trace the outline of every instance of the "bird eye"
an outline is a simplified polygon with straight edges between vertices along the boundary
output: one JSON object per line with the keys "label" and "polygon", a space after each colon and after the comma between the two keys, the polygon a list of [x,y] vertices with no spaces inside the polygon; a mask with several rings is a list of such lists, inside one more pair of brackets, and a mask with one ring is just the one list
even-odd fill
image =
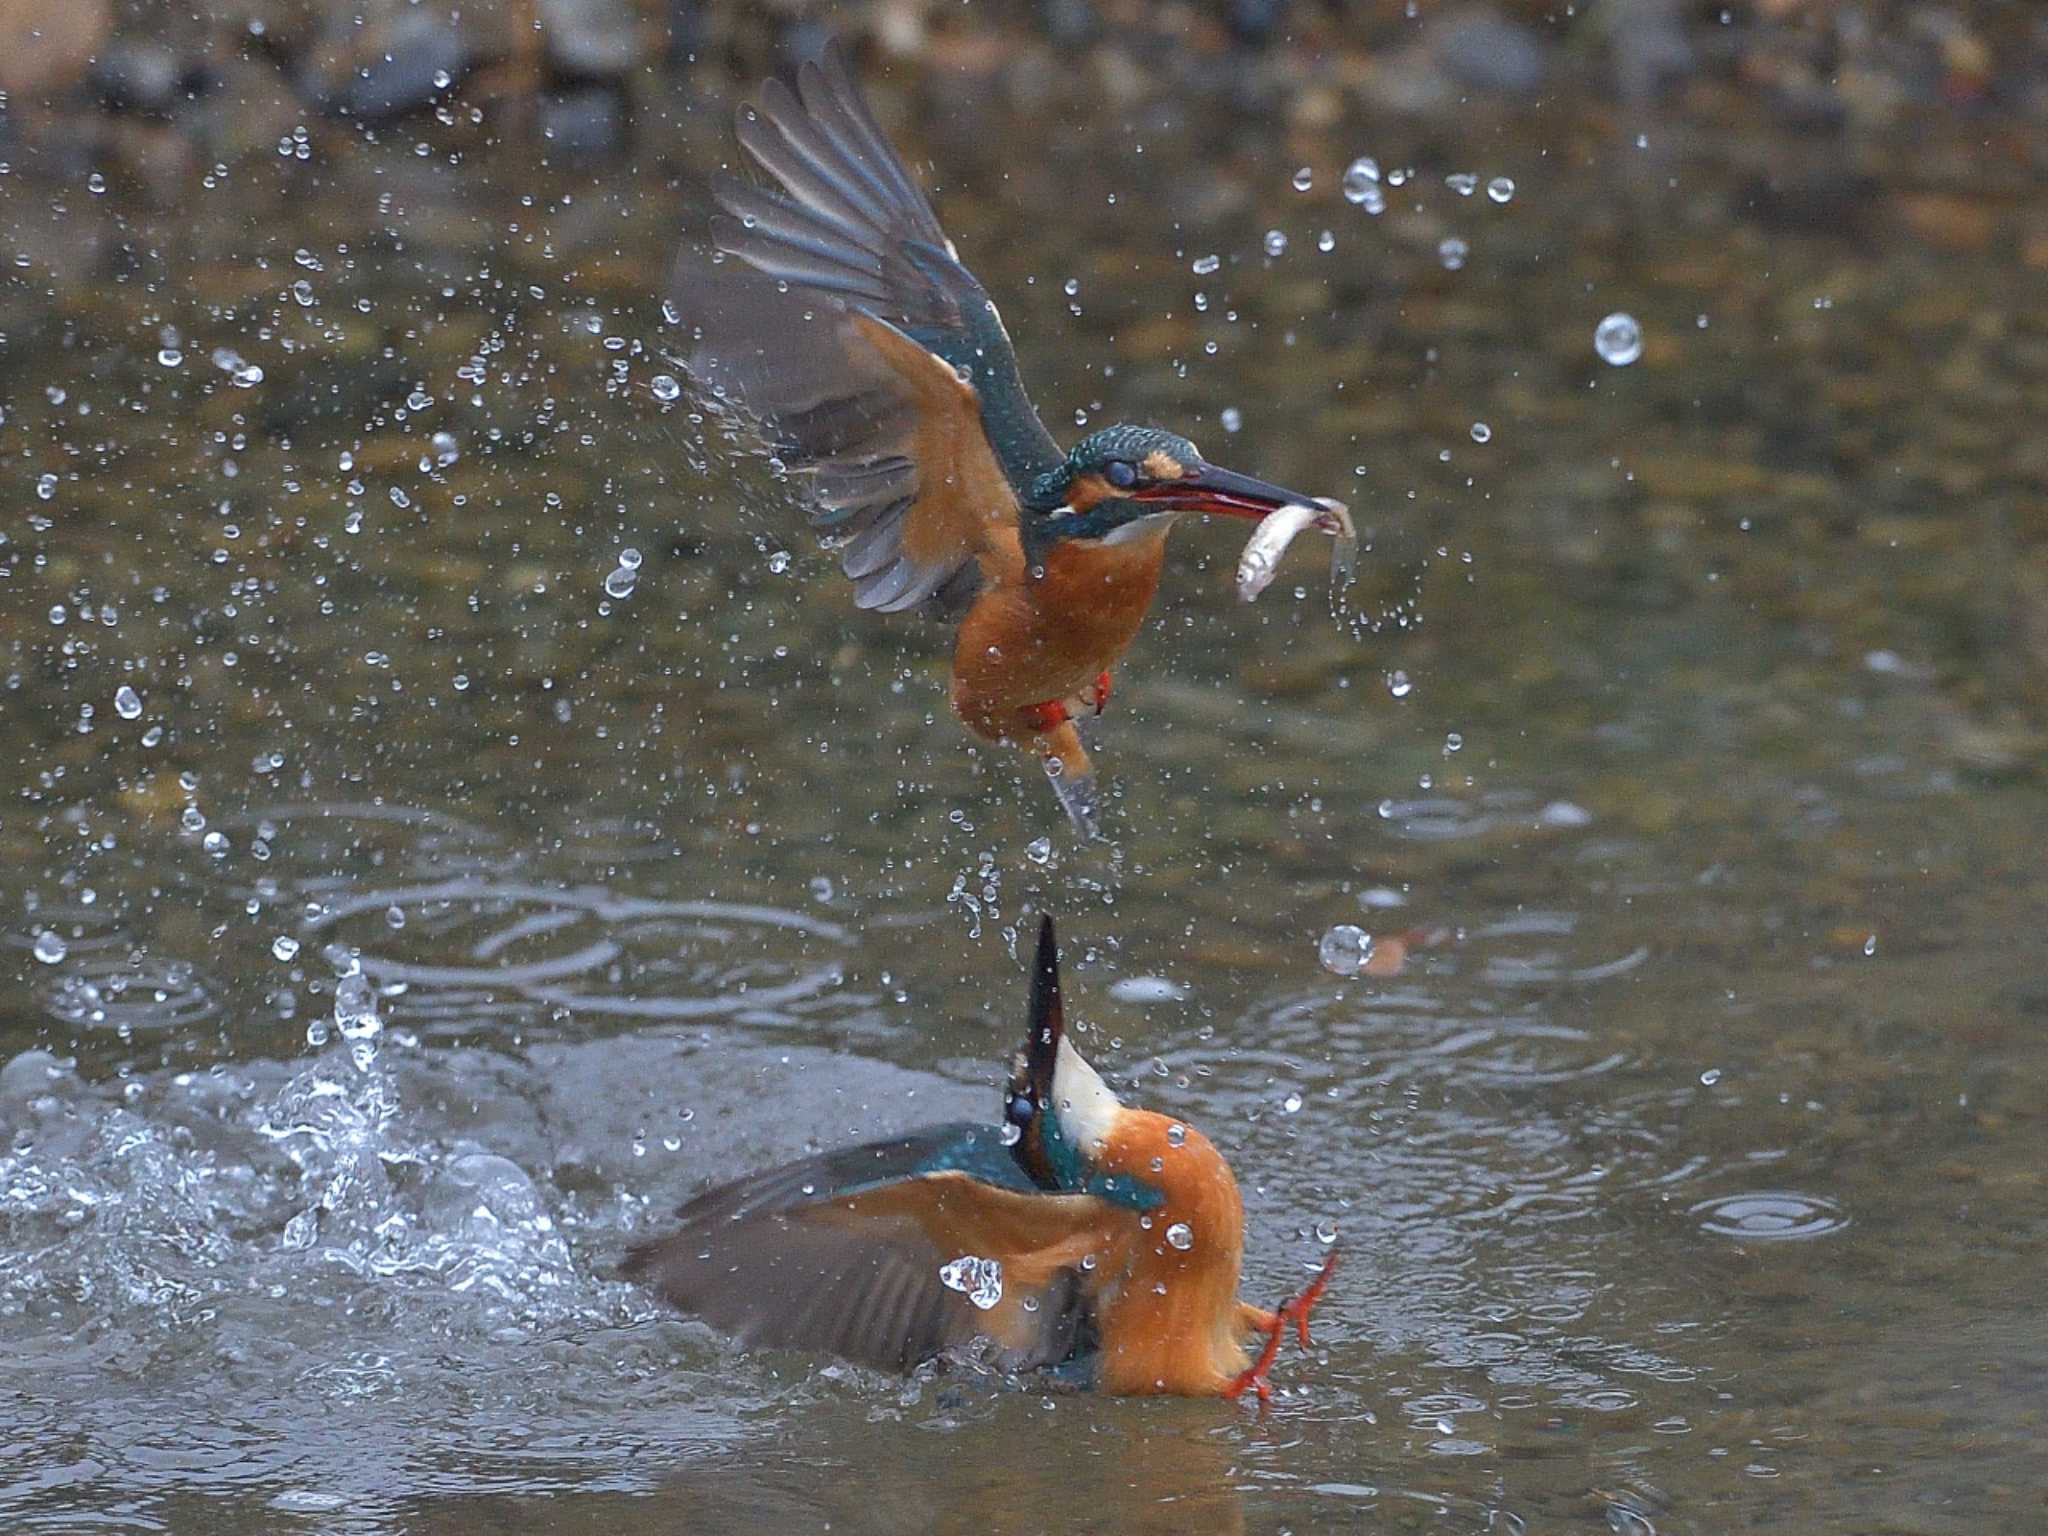
{"label": "bird eye", "polygon": [[1110,484],[1118,488],[1131,488],[1138,480],[1138,471],[1134,465],[1125,461],[1112,461],[1106,466],[1105,475]]}

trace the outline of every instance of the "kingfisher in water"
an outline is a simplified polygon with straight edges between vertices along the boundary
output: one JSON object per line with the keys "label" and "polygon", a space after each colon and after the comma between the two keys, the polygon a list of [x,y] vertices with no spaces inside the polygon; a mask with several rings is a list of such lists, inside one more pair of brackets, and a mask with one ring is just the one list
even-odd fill
{"label": "kingfisher in water", "polygon": [[973,733],[1038,750],[1077,828],[1093,836],[1100,802],[1075,716],[1100,713],[1111,695],[1110,669],[1132,643],[1157,591],[1169,529],[1188,512],[1259,518],[1308,497],[1208,463],[1188,438],[1149,426],[1111,425],[1062,452],[1030,404],[998,310],[940,228],[928,201],[869,113],[844,50],[835,43],[799,70],[794,90],[772,79],[737,117],[737,141],[774,186],[722,176],[709,234],[714,251],[685,248],[672,285],[670,317],[690,334],[681,359],[701,394],[733,408],[798,484],[814,525],[835,549],[861,609],[920,612],[959,625],[951,678],[952,707]]}
{"label": "kingfisher in water", "polygon": [[680,1209],[680,1230],[631,1249],[622,1272],[749,1347],[819,1350],[883,1368],[906,1369],[944,1353],[980,1349],[1002,1370],[1054,1369],[1108,1393],[1271,1398],[1268,1374],[1289,1327],[1309,1346],[1309,1317],[1336,1267],[1336,1249],[1304,1290],[1271,1311],[1238,1299],[1244,1216],[1233,1172],[1205,1135],[1171,1116],[1124,1106],[1074,1046],[1064,1027],[1053,921],[1046,916],[1039,931],[1026,1044],[1013,1063],[1001,1126],[955,1123],[806,1158],[711,1189]]}

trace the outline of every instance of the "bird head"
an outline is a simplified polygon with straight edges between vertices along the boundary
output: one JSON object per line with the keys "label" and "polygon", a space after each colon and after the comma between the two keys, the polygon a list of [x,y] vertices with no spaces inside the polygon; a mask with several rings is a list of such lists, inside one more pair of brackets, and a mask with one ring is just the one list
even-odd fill
{"label": "bird head", "polygon": [[1063,1016],[1054,925],[1049,914],[1042,919],[1034,965],[1028,1031],[1024,1046],[1014,1057],[1005,1102],[1005,1122],[1016,1134],[1011,1149],[1020,1167],[1041,1189],[1087,1193],[1144,1211],[1162,1204],[1164,1194],[1141,1179],[1102,1168],[1103,1152],[1124,1121],[1132,1115],[1067,1037]]}
{"label": "bird head", "polygon": [[1039,477],[1030,488],[1025,505],[1040,516],[1028,523],[1041,539],[1099,539],[1112,544],[1150,528],[1162,529],[1183,512],[1209,512],[1260,519],[1284,505],[1311,500],[1300,493],[1207,463],[1190,440],[1159,428],[1119,425],[1100,430],[1078,442],[1063,462]]}

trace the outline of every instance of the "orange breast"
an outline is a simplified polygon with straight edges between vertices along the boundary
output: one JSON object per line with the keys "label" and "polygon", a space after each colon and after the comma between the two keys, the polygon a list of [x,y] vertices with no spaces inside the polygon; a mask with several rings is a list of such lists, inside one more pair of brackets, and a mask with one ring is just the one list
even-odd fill
{"label": "orange breast", "polygon": [[971,728],[992,737],[1014,730],[1018,710],[1079,695],[1122,656],[1137,634],[1156,592],[1164,556],[1165,527],[1119,544],[1074,540],[1054,545],[1039,568],[1018,570],[1018,579],[993,579],[964,618],[955,652],[953,678],[955,707]]}
{"label": "orange breast", "polygon": [[1100,1162],[1106,1170],[1129,1173],[1162,1190],[1166,1198],[1132,1246],[1126,1271],[1097,1295],[1097,1318],[1102,1341],[1097,1386],[1111,1393],[1205,1395],[1219,1394],[1249,1364],[1241,1333],[1237,1291],[1242,1254],[1243,1215],[1240,1195],[1228,1164],[1201,1133],[1151,1112],[1127,1111]]}

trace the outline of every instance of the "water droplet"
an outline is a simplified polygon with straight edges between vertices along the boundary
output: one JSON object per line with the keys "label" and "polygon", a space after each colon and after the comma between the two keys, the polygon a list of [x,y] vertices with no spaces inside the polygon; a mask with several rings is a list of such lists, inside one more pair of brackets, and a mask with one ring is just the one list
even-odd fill
{"label": "water droplet", "polygon": [[1298,168],[1294,173],[1292,179],[1292,187],[1298,192],[1305,193],[1311,190],[1313,185],[1313,173],[1311,167],[1305,165]]}
{"label": "water droplet", "polygon": [[1051,862],[1054,850],[1052,840],[1042,836],[1028,844],[1026,850],[1027,858],[1035,865],[1044,866]]}
{"label": "water droplet", "polygon": [[1078,279],[1070,276],[1063,284],[1063,292],[1069,297],[1073,297],[1078,294],[1080,286]]}
{"label": "water droplet", "polygon": [[1353,204],[1364,204],[1379,193],[1380,171],[1376,161],[1370,157],[1359,157],[1348,166],[1342,181],[1342,191],[1345,198]]}
{"label": "water droplet", "polygon": [[945,1287],[963,1293],[978,1310],[988,1311],[1000,1302],[1003,1292],[1002,1267],[1000,1260],[969,1255],[953,1259],[940,1267],[938,1276]]}
{"label": "water droplet", "polygon": [[1597,326],[1594,340],[1596,351],[1603,360],[1612,366],[1626,366],[1638,360],[1643,352],[1643,340],[1641,330],[1635,319],[1625,312],[1615,312],[1602,319]]}
{"label": "water droplet", "polygon": [[1339,923],[1322,934],[1318,949],[1319,962],[1327,972],[1342,977],[1352,977],[1360,974],[1371,957],[1374,945],[1371,935],[1356,925]]}
{"label": "water droplet", "polygon": [[1317,247],[1319,251],[1326,254],[1334,250],[1336,243],[1336,236],[1332,230],[1324,229],[1319,235],[1317,241]]}
{"label": "water droplet", "polygon": [[143,703],[140,697],[131,686],[124,684],[119,687],[114,697],[114,708],[121,719],[132,720],[138,718],[143,712]]}
{"label": "water droplet", "polygon": [[1866,937],[1862,946],[1862,952],[1867,957],[1874,956],[1878,948],[1878,937],[1874,932]]}
{"label": "water droplet", "polygon": [[1185,1144],[1187,1135],[1187,1129],[1183,1124],[1176,1122],[1170,1125],[1165,1136],[1170,1147],[1178,1148]]}
{"label": "water droplet", "polygon": [[1490,200],[1497,204],[1506,205],[1515,194],[1515,183],[1511,178],[1504,176],[1496,176],[1488,182],[1486,190]]}
{"label": "water droplet", "polygon": [[387,926],[394,930],[402,929],[406,923],[406,918],[402,908],[394,904],[387,908],[384,915]]}
{"label": "water droplet", "polygon": [[1179,1251],[1186,1251],[1192,1248],[1194,1241],[1194,1235],[1190,1226],[1184,1222],[1176,1222],[1168,1227],[1165,1234],[1166,1240],[1170,1246]]}
{"label": "water droplet", "polygon": [[172,347],[164,347],[157,353],[157,360],[160,366],[170,369],[180,368],[184,359],[182,351]]}
{"label": "water droplet", "polygon": [[1475,174],[1467,172],[1451,173],[1445,177],[1446,185],[1462,197],[1470,197],[1478,188],[1478,179]]}
{"label": "water droplet", "polygon": [[1195,275],[1208,276],[1220,270],[1221,261],[1219,256],[1212,253],[1196,258],[1190,266]]}
{"label": "water droplet", "polygon": [[1277,229],[1267,231],[1263,239],[1263,248],[1266,255],[1271,258],[1278,258],[1284,255],[1288,247],[1288,238],[1285,233]]}
{"label": "water droplet", "polygon": [[1388,676],[1387,683],[1389,694],[1396,699],[1404,699],[1411,693],[1413,685],[1404,670],[1397,669]]}
{"label": "water droplet", "polygon": [[667,374],[655,375],[650,384],[651,391],[657,400],[664,402],[671,402],[679,398],[682,392],[680,383],[674,376]]}
{"label": "water droplet", "polygon": [[788,551],[778,550],[768,556],[767,566],[771,572],[777,574],[784,574],[790,569],[792,562],[792,557]]}
{"label": "water droplet", "polygon": [[603,583],[604,591],[613,599],[623,599],[631,595],[637,583],[637,571],[633,568],[621,565],[608,574]]}
{"label": "water droplet", "polygon": [[1715,1086],[1722,1078],[1723,1074],[1721,1069],[1715,1068],[1702,1070],[1699,1076],[1699,1080],[1703,1086]]}
{"label": "water droplet", "polygon": [[460,457],[460,446],[456,436],[446,431],[441,431],[433,434],[429,441],[436,465],[444,468],[458,461]]}
{"label": "water droplet", "polygon": [[287,963],[295,959],[300,952],[301,946],[297,939],[288,935],[279,935],[272,941],[271,952],[278,961]]}
{"label": "water droplet", "polygon": [[1466,264],[1469,254],[1469,244],[1464,240],[1454,236],[1447,237],[1440,242],[1438,249],[1439,260],[1446,270],[1455,271],[1461,270]]}
{"label": "water droplet", "polygon": [[1336,1224],[1327,1218],[1317,1222],[1314,1231],[1316,1237],[1319,1242],[1326,1246],[1334,1244],[1339,1234]]}
{"label": "water droplet", "polygon": [[1234,434],[1240,431],[1243,423],[1242,414],[1237,407],[1226,407],[1219,414],[1219,422],[1227,434]]}
{"label": "water droplet", "polygon": [[818,875],[811,877],[808,886],[811,897],[821,903],[828,903],[833,900],[836,890],[835,884],[829,876]]}
{"label": "water droplet", "polygon": [[39,499],[48,501],[53,499],[58,485],[58,477],[53,473],[44,473],[37,478],[36,493]]}
{"label": "water droplet", "polygon": [[1471,438],[1475,443],[1482,444],[1488,443],[1492,436],[1492,430],[1489,424],[1483,421],[1473,422],[1470,431]]}
{"label": "water droplet", "polygon": [[1280,1107],[1284,1113],[1291,1115],[1299,1112],[1303,1105],[1303,1098],[1299,1092],[1291,1091],[1283,1098]]}
{"label": "water droplet", "polygon": [[1461,750],[1464,744],[1464,740],[1460,732],[1449,732],[1446,737],[1444,750],[1446,754],[1454,754]]}
{"label": "water droplet", "polygon": [[36,935],[33,944],[33,953],[36,959],[42,963],[54,965],[64,960],[69,950],[63,939],[52,930],[44,929]]}

